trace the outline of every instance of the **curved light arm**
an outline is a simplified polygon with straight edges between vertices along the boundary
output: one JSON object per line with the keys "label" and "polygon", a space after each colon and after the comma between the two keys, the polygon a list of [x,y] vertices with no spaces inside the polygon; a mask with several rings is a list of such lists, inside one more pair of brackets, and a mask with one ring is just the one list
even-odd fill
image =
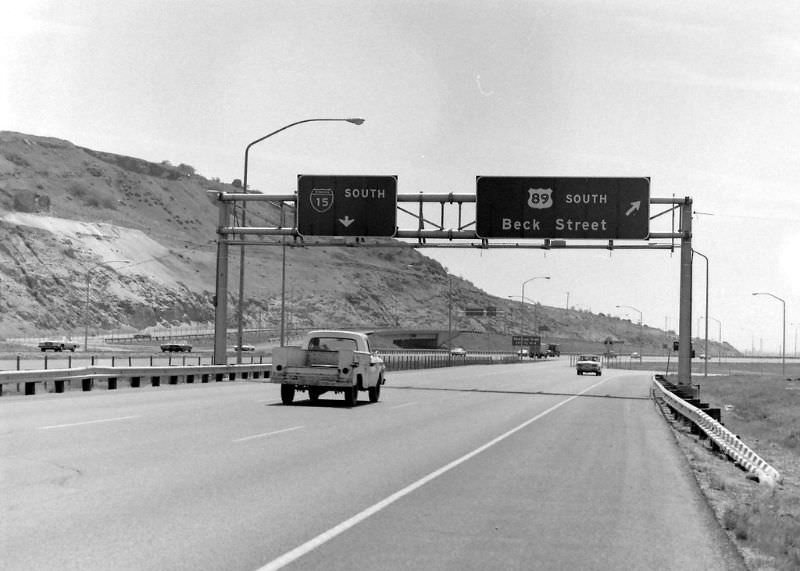
{"label": "curved light arm", "polygon": [[248,157],[250,148],[256,144],[274,135],[299,124],[311,122],[337,121],[342,122],[348,122],[357,125],[363,124],[365,120],[362,118],[314,118],[294,122],[274,131],[255,140],[248,144],[245,151],[243,189],[246,194],[247,190]]}
{"label": "curved light arm", "polygon": [[616,308],[628,308],[638,312],[640,317],[639,322],[641,326],[643,323],[643,312],[635,307],[628,305],[616,305]]}

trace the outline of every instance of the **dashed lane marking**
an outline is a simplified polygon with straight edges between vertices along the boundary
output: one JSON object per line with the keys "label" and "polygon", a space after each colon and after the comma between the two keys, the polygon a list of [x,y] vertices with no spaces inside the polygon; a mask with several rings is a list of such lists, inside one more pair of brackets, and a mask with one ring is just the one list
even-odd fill
{"label": "dashed lane marking", "polygon": [[129,416],[95,420],[64,424],[45,426],[37,428],[40,430],[44,430],[64,428],[87,425],[101,423],[112,422],[131,419],[140,418],[140,416]]}
{"label": "dashed lane marking", "polygon": [[260,438],[267,437],[279,434],[297,430],[305,428],[305,426],[296,426],[270,432],[253,435],[236,439],[231,442],[242,442]]}

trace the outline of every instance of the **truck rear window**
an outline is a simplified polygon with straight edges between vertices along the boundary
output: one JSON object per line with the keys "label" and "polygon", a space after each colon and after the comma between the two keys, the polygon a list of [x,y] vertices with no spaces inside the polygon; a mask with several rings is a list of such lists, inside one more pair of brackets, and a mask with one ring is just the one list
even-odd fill
{"label": "truck rear window", "polygon": [[346,338],[326,337],[315,337],[310,339],[308,347],[309,350],[327,350],[331,351],[348,350],[356,350],[357,348],[355,340]]}

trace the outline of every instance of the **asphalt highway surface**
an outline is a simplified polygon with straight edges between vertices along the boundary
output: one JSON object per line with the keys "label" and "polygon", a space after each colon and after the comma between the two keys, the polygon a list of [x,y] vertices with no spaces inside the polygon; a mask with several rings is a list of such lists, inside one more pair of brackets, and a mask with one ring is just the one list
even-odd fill
{"label": "asphalt highway surface", "polygon": [[292,406],[281,405],[278,385],[245,381],[0,398],[0,566],[4,569],[172,569],[212,570],[307,569],[476,569],[743,569],[741,561],[714,520],[665,421],[649,398],[648,374],[606,369],[602,376],[577,376],[565,358],[553,361],[388,373],[380,402],[371,405],[363,392],[358,407],[347,408],[341,395],[325,394],[314,405],[300,392]]}

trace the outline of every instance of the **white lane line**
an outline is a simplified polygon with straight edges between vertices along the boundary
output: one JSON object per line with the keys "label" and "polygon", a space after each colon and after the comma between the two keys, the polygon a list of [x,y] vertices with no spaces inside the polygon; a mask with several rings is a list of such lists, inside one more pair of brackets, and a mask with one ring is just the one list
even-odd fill
{"label": "white lane line", "polygon": [[140,416],[130,416],[120,417],[105,419],[100,419],[96,420],[65,424],[38,427],[39,430],[43,430],[54,429],[78,426],[101,423],[112,422],[131,419],[140,418]]}
{"label": "white lane line", "polygon": [[253,435],[241,438],[235,439],[231,442],[242,442],[254,439],[271,436],[304,428],[304,426],[295,426],[275,431]]}
{"label": "white lane line", "polygon": [[397,409],[417,404],[416,400],[413,402],[409,402],[402,404],[390,407],[389,408],[390,410]]}
{"label": "white lane line", "polygon": [[607,378],[592,385],[580,392],[556,404],[548,409],[472,451],[427,475],[406,487],[398,491],[350,518],[273,560],[256,571],[276,571],[293,562],[341,534],[405,496],[477,455],[573,400],[577,398],[610,379]]}

